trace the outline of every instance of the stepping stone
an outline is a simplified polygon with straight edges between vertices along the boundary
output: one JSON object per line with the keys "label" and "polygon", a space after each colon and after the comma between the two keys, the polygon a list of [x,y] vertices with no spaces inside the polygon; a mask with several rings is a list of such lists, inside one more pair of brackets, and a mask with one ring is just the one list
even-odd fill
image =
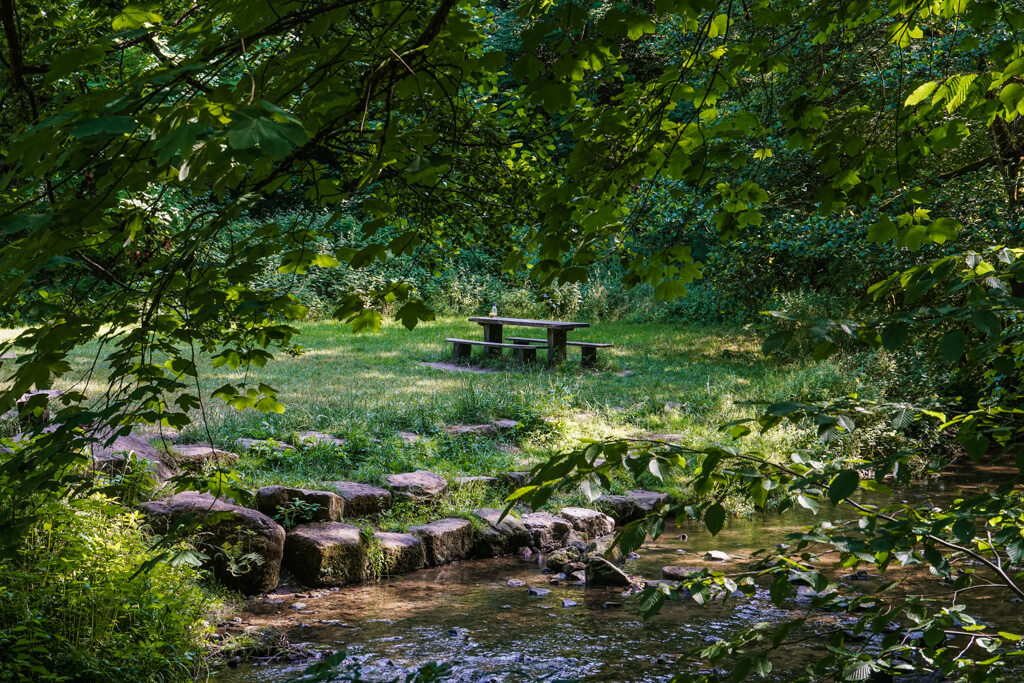
{"label": "stepping stone", "polygon": [[[193,492],[183,492],[164,500],[142,503],[140,507],[158,533],[165,533],[172,521],[186,515],[201,519],[212,514],[217,514],[217,521],[201,527],[195,541],[199,549],[211,558],[205,562],[212,567],[214,576],[223,585],[246,594],[264,593],[274,589],[278,584],[280,568],[285,546],[285,530],[269,517],[255,510],[239,506],[208,494]],[[263,562],[249,564],[244,573],[239,574],[237,568],[228,565],[221,547],[228,543],[236,546],[243,554],[255,553]]]}
{"label": "stepping stone", "polygon": [[[383,555],[383,566],[378,569],[381,576],[394,576],[408,574],[423,568],[426,564],[426,558],[424,546],[420,539],[412,534],[376,531],[373,535]],[[368,561],[367,578],[374,578],[373,573],[374,569]]]}
{"label": "stepping stone", "polygon": [[469,557],[473,549],[473,526],[468,520],[457,518],[445,518],[428,524],[411,528],[409,532],[419,538],[423,544],[427,566],[434,567]]}
{"label": "stepping stone", "polygon": [[388,490],[381,488],[357,482],[345,481],[336,481],[328,484],[328,488],[339,495],[345,501],[343,509],[344,515],[349,518],[373,516],[390,509],[392,504],[392,495]]}
{"label": "stepping stone", "polygon": [[699,573],[699,568],[671,565],[662,568],[662,578],[671,581],[683,581],[689,579],[689,575]]}
{"label": "stepping stone", "polygon": [[710,550],[705,553],[703,557],[705,560],[724,561],[728,561],[733,559],[730,555],[722,551],[714,550]]}
{"label": "stepping stone", "polygon": [[337,446],[344,446],[347,442],[345,439],[339,438],[317,431],[303,431],[295,433],[299,443],[312,445],[329,444]]}
{"label": "stepping stone", "polygon": [[596,502],[620,525],[645,517],[661,505],[667,504],[672,500],[668,494],[659,492],[642,490],[632,490],[623,495],[612,495],[606,494],[598,497]]}
{"label": "stepping stone", "polygon": [[261,512],[273,518],[279,514],[278,507],[285,506],[290,500],[299,500],[309,504],[318,505],[317,509],[310,514],[311,518],[300,520],[307,522],[338,521],[343,517],[345,500],[338,495],[330,492],[280,486],[275,486],[262,487],[256,494],[256,508]]}
{"label": "stepping stone", "polygon": [[486,476],[462,476],[454,478],[454,484],[458,487],[462,487],[474,485],[493,487],[498,486],[500,482],[496,477]]}
{"label": "stepping stone", "polygon": [[221,464],[235,464],[240,457],[236,454],[218,449],[209,444],[202,443],[196,444],[175,444],[169,458],[180,465],[200,465],[208,463]]}
{"label": "stepping stone", "polygon": [[487,526],[477,530],[474,547],[474,554],[478,557],[498,557],[515,553],[521,547],[528,546],[531,542],[531,536],[530,532],[521,520],[509,514],[499,521],[503,511],[495,508],[481,508],[473,511],[473,515],[485,522]]}
{"label": "stepping stone", "polygon": [[259,448],[266,448],[280,452],[291,450],[295,450],[293,446],[287,443],[271,439],[238,438],[235,442],[235,446],[241,450],[249,451]]}
{"label": "stepping stone", "polygon": [[545,597],[551,593],[550,589],[540,588],[536,587],[528,588],[527,594],[532,596],[539,597]]}
{"label": "stepping stone", "polygon": [[16,401],[16,412],[19,424],[25,429],[33,426],[44,425],[50,422],[50,404],[66,392],[58,390],[34,390],[22,394]]}
{"label": "stepping stone", "polygon": [[517,488],[521,487],[526,484],[530,477],[530,472],[509,471],[501,474],[500,477],[513,486]]}
{"label": "stepping stone", "polygon": [[626,587],[632,585],[632,579],[615,565],[603,557],[593,556],[587,562],[585,573],[587,587]]}
{"label": "stepping stone", "polygon": [[439,499],[447,492],[448,487],[446,479],[434,473],[422,470],[412,472],[388,475],[386,479],[388,487],[394,495],[414,501],[433,501]]}
{"label": "stepping stone", "polygon": [[492,424],[478,424],[476,425],[452,425],[444,427],[443,431],[452,435],[465,435],[488,436],[493,436],[498,434],[498,429]]}
{"label": "stepping stone", "polygon": [[485,374],[496,373],[499,371],[494,369],[469,366],[462,366],[446,362],[420,362],[421,366],[452,372],[466,372],[476,374]]}
{"label": "stepping stone", "polygon": [[492,424],[498,432],[503,432],[515,429],[520,423],[515,420],[502,418],[494,421]]}
{"label": "stepping stone", "polygon": [[291,571],[302,584],[315,587],[342,586],[360,582],[365,575],[367,558],[359,528],[339,522],[316,522],[297,526],[289,531],[285,543],[284,566]]}
{"label": "stepping stone", "polygon": [[552,550],[566,546],[574,529],[571,523],[567,520],[543,511],[524,514],[522,520],[530,534],[532,546],[543,552],[548,552]]}
{"label": "stepping stone", "polygon": [[563,518],[569,521],[577,531],[586,535],[588,539],[592,540],[614,532],[615,522],[613,518],[599,511],[575,507],[562,508],[559,514]]}
{"label": "stepping stone", "polygon": [[181,436],[180,431],[174,428],[173,427],[158,427],[156,431],[148,432],[140,435],[151,443],[162,441],[168,443],[175,443]]}
{"label": "stepping stone", "polygon": [[104,438],[91,446],[91,469],[110,476],[124,475],[129,468],[131,454],[135,455],[136,463],[146,466],[158,484],[178,474],[173,465],[164,461],[165,453],[154,446],[145,438],[139,435],[129,434],[117,437],[108,446]]}
{"label": "stepping stone", "polygon": [[411,445],[423,439],[422,435],[407,431],[398,431],[396,435],[404,444]]}

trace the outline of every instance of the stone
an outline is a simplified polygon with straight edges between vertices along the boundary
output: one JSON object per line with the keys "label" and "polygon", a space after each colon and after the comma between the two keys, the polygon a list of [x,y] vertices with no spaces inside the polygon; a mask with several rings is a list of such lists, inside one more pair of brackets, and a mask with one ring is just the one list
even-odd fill
{"label": "stone", "polygon": [[279,514],[278,507],[285,506],[290,500],[299,500],[319,507],[302,521],[309,522],[338,521],[343,517],[345,500],[335,493],[274,485],[262,488],[256,493],[256,509],[272,518]]}
{"label": "stone", "polygon": [[515,488],[523,487],[530,478],[530,473],[528,472],[509,471],[501,474],[499,477]]}
{"label": "stone", "polygon": [[494,487],[498,486],[499,481],[496,477],[486,476],[459,476],[454,479],[454,484],[458,487],[475,486]]}
{"label": "stone", "polygon": [[336,481],[328,484],[328,488],[339,495],[344,501],[344,513],[347,518],[353,518],[373,516],[390,509],[392,504],[392,495],[388,490],[381,488],[357,482],[345,481]]}
{"label": "stone", "polygon": [[573,527],[568,520],[543,511],[523,514],[522,521],[530,533],[532,546],[543,552],[548,552],[567,546]]}
{"label": "stone", "polygon": [[[200,529],[200,536],[196,539],[197,547],[210,557],[209,563],[217,580],[229,588],[248,594],[268,592],[277,586],[285,543],[285,530],[269,517],[257,511],[242,507],[211,495],[193,492],[183,492],[165,500],[145,502],[140,507],[158,533],[166,532],[172,522],[188,514],[200,519],[214,513],[224,517]],[[221,548],[229,542],[242,554],[254,553],[261,561],[248,564],[240,574],[237,567],[231,567],[227,557]]]}
{"label": "stone", "polygon": [[239,455],[219,449],[209,444],[203,443],[195,444],[176,444],[168,457],[181,467],[194,466],[202,466],[207,464],[218,465],[232,465],[238,461]]}
{"label": "stone", "polygon": [[533,587],[528,589],[527,594],[532,596],[539,597],[543,597],[548,595],[552,592],[549,589]]}
{"label": "stone", "polygon": [[497,557],[513,554],[521,547],[531,542],[530,532],[522,521],[510,514],[499,520],[504,510],[493,508],[481,508],[473,511],[473,515],[485,522],[484,526],[477,530],[474,541],[474,555],[478,557]]}
{"label": "stone", "polygon": [[407,445],[411,445],[419,441],[423,438],[418,434],[412,432],[406,431],[398,431],[396,435],[403,443]]}
{"label": "stone", "polygon": [[411,528],[410,532],[421,540],[424,548],[427,566],[434,567],[469,557],[473,549],[473,526],[468,520],[457,518],[445,518],[428,524]]}
{"label": "stone", "polygon": [[722,551],[714,550],[710,550],[705,553],[703,557],[705,560],[724,561],[728,561],[732,559],[732,557],[726,553]]}
{"label": "stone", "polygon": [[[376,544],[382,553],[382,566],[376,571],[381,576],[397,576],[412,573],[426,566],[426,558],[424,546],[420,539],[412,534],[378,531],[373,534]],[[375,569],[368,565],[368,578],[374,578]]]}
{"label": "stone", "polygon": [[577,602],[571,599],[566,598],[562,600],[562,607],[568,609],[577,606]]}
{"label": "stone", "polygon": [[136,464],[146,466],[156,482],[163,482],[177,474],[176,468],[164,461],[164,452],[159,450],[142,436],[130,434],[115,437],[111,443],[107,443],[108,438],[102,438],[90,447],[92,469],[110,476],[119,476],[125,474],[130,468],[131,455],[134,453]]}
{"label": "stone", "polygon": [[589,559],[586,566],[585,575],[587,587],[627,587],[633,584],[630,577],[608,560],[602,557],[594,556]]}
{"label": "stone", "polygon": [[516,579],[510,579],[507,581],[507,585],[513,587],[522,587],[526,585],[524,580]]}
{"label": "stone", "polygon": [[349,585],[363,580],[366,569],[366,554],[359,528],[339,522],[315,522],[296,526],[288,532],[285,544],[284,566],[304,585],[317,587]]}
{"label": "stone", "polygon": [[550,553],[546,559],[545,566],[550,569],[557,571],[561,571],[571,564],[579,562],[582,557],[582,553],[575,547],[565,547],[567,548],[558,549]]}
{"label": "stone", "polygon": [[475,374],[486,374],[497,373],[498,370],[490,368],[484,368],[472,366],[462,366],[447,362],[420,362],[421,366],[452,372],[467,372]]}
{"label": "stone", "polygon": [[512,430],[516,428],[521,424],[518,421],[510,419],[498,419],[491,423],[498,432],[502,432]]}
{"label": "stone", "polygon": [[313,445],[328,444],[341,447],[347,443],[346,439],[339,438],[322,432],[314,431],[301,431],[296,433],[297,440],[300,444],[309,445]]}
{"label": "stone", "polygon": [[387,475],[386,479],[388,488],[392,491],[393,495],[399,496],[414,501],[435,501],[442,497],[447,491],[448,485],[444,477],[424,470],[418,470],[411,472]]}
{"label": "stone", "polygon": [[662,578],[671,581],[678,581],[687,580],[690,574],[699,573],[699,568],[671,565],[662,568]]}
{"label": "stone", "polygon": [[16,412],[19,424],[25,429],[35,426],[39,426],[49,423],[51,414],[50,407],[51,402],[62,396],[65,392],[57,390],[40,389],[24,393],[16,401]]}
{"label": "stone", "polygon": [[566,507],[559,512],[560,516],[570,522],[577,531],[586,535],[589,540],[615,532],[615,520],[607,515],[595,510],[573,507]]}
{"label": "stone", "polygon": [[271,439],[238,438],[235,442],[235,447],[241,450],[246,451],[263,448],[281,452],[291,450],[295,450],[293,446],[287,443]]}
{"label": "stone", "polygon": [[659,492],[643,490],[633,490],[621,495],[603,495],[597,498],[598,505],[613,518],[619,526],[645,517],[658,507],[669,503],[671,499],[668,494]]}
{"label": "stone", "polygon": [[613,609],[620,608],[624,605],[621,602],[607,601],[602,604],[602,609]]}
{"label": "stone", "polygon": [[443,432],[456,436],[463,435],[486,436],[493,436],[498,434],[498,429],[492,424],[477,424],[475,425],[450,425],[443,428]]}

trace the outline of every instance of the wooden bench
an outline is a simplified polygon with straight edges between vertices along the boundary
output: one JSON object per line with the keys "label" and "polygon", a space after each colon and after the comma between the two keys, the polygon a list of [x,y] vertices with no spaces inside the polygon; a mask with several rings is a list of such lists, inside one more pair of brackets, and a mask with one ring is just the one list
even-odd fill
{"label": "wooden bench", "polygon": [[453,360],[468,360],[471,356],[472,346],[480,346],[490,349],[496,349],[500,354],[500,349],[509,348],[514,350],[519,361],[525,363],[531,363],[536,362],[538,349],[547,349],[546,340],[538,340],[545,346],[539,346],[535,344],[508,343],[452,338],[446,338],[445,342],[453,343]]}
{"label": "wooden bench", "polygon": [[[565,345],[581,347],[581,365],[585,367],[594,367],[597,363],[597,350],[600,348],[610,348],[616,345],[612,343],[585,342],[577,341],[567,341]],[[522,337],[509,337],[509,340],[513,342],[529,344],[533,345],[538,344],[546,344],[546,340],[542,339]],[[543,348],[536,345],[534,348]]]}

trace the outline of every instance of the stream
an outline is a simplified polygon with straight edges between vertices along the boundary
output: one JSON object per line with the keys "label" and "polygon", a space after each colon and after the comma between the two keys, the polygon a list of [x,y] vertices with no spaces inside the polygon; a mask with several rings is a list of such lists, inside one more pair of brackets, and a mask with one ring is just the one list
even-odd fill
{"label": "stream", "polygon": [[[702,608],[689,599],[666,603],[658,616],[644,622],[621,590],[550,584],[537,557],[465,561],[389,580],[332,590],[283,589],[248,602],[241,618],[245,627],[277,627],[293,642],[346,651],[362,665],[363,681],[391,680],[431,660],[452,663],[451,681],[529,681],[542,680],[665,681],[682,672],[697,673],[699,665],[681,660],[686,652],[760,622],[782,621],[806,612],[808,606],[791,600],[783,609],[773,605],[763,587],[752,597],[734,597]],[[699,525],[667,529],[657,541],[649,541],[639,550],[640,558],[626,562],[627,573],[659,579],[663,565],[709,566],[719,571],[739,571],[749,565],[753,551],[786,542],[788,536],[816,519],[806,509],[780,515],[733,518],[715,538]],[[856,620],[854,616],[816,612],[805,628],[790,637],[810,637],[782,649],[772,658],[773,670],[766,680],[788,681],[822,652],[823,638],[812,637]],[[1002,630],[1020,632],[1020,607],[1004,593],[971,592],[967,610]],[[222,682],[251,681],[282,681],[299,676],[309,661],[248,663],[215,671],[211,679]],[[948,479],[894,493],[897,499],[918,502],[953,500],[984,484],[958,479],[954,487]],[[894,568],[885,573],[885,579],[904,578],[910,591],[937,594],[949,589],[921,568]],[[869,591],[883,580],[870,569],[869,580],[840,582],[842,590]],[[834,519],[841,512],[852,518],[851,509],[822,507],[818,518]],[[733,558],[725,562],[703,560],[706,550],[722,550]],[[550,589],[546,596],[529,595],[529,587]],[[824,556],[818,566],[828,568],[831,560]],[[863,502],[884,502],[863,496]]]}

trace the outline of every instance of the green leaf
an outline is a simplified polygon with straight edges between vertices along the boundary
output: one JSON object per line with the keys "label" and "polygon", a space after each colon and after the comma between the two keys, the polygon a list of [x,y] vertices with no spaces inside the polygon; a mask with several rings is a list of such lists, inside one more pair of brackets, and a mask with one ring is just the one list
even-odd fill
{"label": "green leaf", "polygon": [[849,497],[857,489],[860,478],[858,473],[853,470],[844,470],[834,478],[829,486],[827,494],[829,499],[833,504],[837,504],[841,501]]}
{"label": "green leaf", "polygon": [[929,81],[917,87],[905,100],[904,105],[910,107],[918,104],[932,95],[938,86],[938,82],[934,81]]}
{"label": "green leaf", "polygon": [[721,531],[724,526],[726,515],[725,509],[721,504],[715,503],[706,510],[704,516],[705,524],[712,536],[716,535]]}
{"label": "green leaf", "polygon": [[112,23],[112,28],[116,31],[145,28],[162,22],[162,17],[157,14],[136,6],[128,5],[119,15],[115,17]]}
{"label": "green leaf", "polygon": [[964,354],[966,342],[966,334],[961,330],[958,329],[949,331],[943,335],[939,343],[939,352],[941,357],[948,362],[952,363],[959,361]]}

